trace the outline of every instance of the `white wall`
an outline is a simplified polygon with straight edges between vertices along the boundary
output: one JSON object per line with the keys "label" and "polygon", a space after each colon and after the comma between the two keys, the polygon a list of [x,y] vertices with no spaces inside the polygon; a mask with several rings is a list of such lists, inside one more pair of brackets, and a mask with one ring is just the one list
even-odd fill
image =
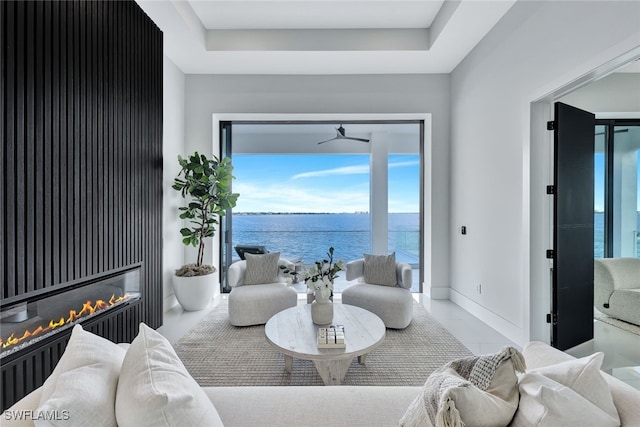
{"label": "white wall", "polygon": [[164,311],[177,303],[173,292],[172,279],[174,270],[183,265],[184,251],[179,231],[182,225],[178,215],[178,208],[182,201],[180,194],[171,188],[174,178],[180,170],[177,160],[178,154],[184,154],[185,116],[185,76],[179,68],[169,59],[165,55],[163,63],[164,78],[163,83],[163,219],[163,281]]}
{"label": "white wall", "polygon": [[[550,286],[541,248],[548,244],[549,230],[544,218],[549,213],[540,208],[545,202],[544,188],[547,184],[545,172],[549,167],[550,157],[544,154],[547,148],[530,144],[530,122],[534,118],[531,103],[550,92],[579,78],[604,63],[622,55],[640,44],[640,2],[517,2],[498,24],[451,74],[451,227],[449,231],[451,242],[451,298],[520,344],[532,338],[531,330],[547,329],[542,312],[549,302],[538,300],[541,289]],[[457,231],[460,225],[467,225],[468,234],[464,237]],[[530,317],[530,307],[534,304],[537,311]],[[478,283],[482,284],[482,293],[477,292]]]}
{"label": "white wall", "polygon": [[433,252],[430,277],[425,277],[425,286],[447,288],[449,284],[449,236],[447,232],[449,228],[449,75],[387,75],[285,76],[272,75],[268,76],[187,75],[186,82],[186,137],[187,151],[199,150],[210,154],[213,150],[212,114],[246,113],[283,114],[329,114],[432,113],[432,152],[434,160],[432,189],[433,199]]}
{"label": "white wall", "polygon": [[640,73],[615,73],[610,75],[576,90],[558,99],[560,101],[579,108],[596,113],[606,112],[633,113],[637,113],[636,118],[640,118]]}

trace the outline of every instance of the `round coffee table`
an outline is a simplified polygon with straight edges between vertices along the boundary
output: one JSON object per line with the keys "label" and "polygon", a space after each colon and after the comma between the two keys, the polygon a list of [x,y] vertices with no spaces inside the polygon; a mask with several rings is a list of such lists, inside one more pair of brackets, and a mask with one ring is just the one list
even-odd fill
{"label": "round coffee table", "polygon": [[265,333],[267,341],[275,348],[285,355],[285,370],[291,373],[293,357],[313,361],[315,366],[325,385],[340,385],[354,357],[358,357],[359,363],[364,364],[367,354],[381,344],[384,338],[386,329],[384,324],[380,318],[374,314],[361,308],[349,305],[334,303],[334,310],[333,325],[342,325],[344,329],[346,348],[317,348],[317,331],[319,326],[312,323],[310,304],[289,308],[282,311],[273,316],[265,325]]}

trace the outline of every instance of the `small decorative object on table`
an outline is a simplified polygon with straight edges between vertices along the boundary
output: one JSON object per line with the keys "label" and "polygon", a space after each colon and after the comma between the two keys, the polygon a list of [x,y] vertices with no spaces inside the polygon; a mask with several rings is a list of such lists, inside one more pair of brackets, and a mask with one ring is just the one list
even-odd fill
{"label": "small decorative object on table", "polygon": [[330,324],[333,319],[333,306],[330,300],[333,289],[333,281],[338,276],[338,272],[343,270],[344,266],[344,261],[340,260],[333,262],[334,248],[330,247],[327,254],[328,258],[321,261],[316,261],[314,266],[304,272],[304,280],[309,290],[313,292],[315,296],[315,300],[311,306],[311,313],[313,323],[320,325]]}
{"label": "small decorative object on table", "polygon": [[322,327],[318,329],[317,344],[319,348],[346,348],[346,345],[344,333],[344,325],[332,325],[329,327]]}

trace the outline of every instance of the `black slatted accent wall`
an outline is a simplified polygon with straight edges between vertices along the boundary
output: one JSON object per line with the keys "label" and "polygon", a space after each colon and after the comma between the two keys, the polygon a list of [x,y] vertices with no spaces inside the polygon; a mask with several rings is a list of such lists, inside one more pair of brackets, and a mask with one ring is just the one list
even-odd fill
{"label": "black slatted accent wall", "polygon": [[162,33],[134,1],[1,1],[0,8],[1,77],[0,82],[0,215],[0,296],[4,302],[28,298],[34,292],[142,262],[141,315],[131,316],[156,328],[162,324],[162,65],[163,58]]}

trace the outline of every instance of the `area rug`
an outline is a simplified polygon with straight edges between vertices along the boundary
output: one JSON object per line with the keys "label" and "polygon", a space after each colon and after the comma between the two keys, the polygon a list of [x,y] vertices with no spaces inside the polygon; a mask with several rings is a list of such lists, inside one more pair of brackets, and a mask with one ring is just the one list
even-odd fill
{"label": "area rug", "polygon": [[[287,374],[284,369],[284,356],[269,345],[264,337],[264,326],[234,327],[228,321],[227,301],[223,301],[211,313],[183,337],[175,346],[175,350],[190,373],[201,386],[271,386],[294,385],[322,385],[323,383],[312,362],[293,358],[293,371]],[[387,330],[384,342],[366,357],[366,365],[361,365],[354,359],[343,381],[343,385],[410,386],[421,386],[432,371],[453,359],[471,356],[471,352],[434,319],[427,312],[422,305],[415,303],[413,322],[404,330]]]}
{"label": "area rug", "polygon": [[607,315],[596,310],[594,310],[594,315],[595,319],[614,326],[637,335],[640,335],[640,326],[624,321],[611,317]]}

